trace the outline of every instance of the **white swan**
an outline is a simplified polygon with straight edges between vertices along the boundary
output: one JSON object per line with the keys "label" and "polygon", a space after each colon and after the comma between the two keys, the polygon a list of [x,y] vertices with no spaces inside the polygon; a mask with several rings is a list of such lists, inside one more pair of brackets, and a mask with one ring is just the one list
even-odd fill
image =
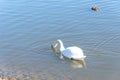
{"label": "white swan", "polygon": [[[60,47],[60,51],[61,55],[67,58],[75,60],[80,60],[85,58],[87,56],[84,56],[84,54],[81,48],[74,46],[66,48],[64,48],[63,42],[61,40],[57,40],[53,46],[52,47],[56,48],[58,45],[59,43]],[[54,53],[54,50],[53,51]]]}

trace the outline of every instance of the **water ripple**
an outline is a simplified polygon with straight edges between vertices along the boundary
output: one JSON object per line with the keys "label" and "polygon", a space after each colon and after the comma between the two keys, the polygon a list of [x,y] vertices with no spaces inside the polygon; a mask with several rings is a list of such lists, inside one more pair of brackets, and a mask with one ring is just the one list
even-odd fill
{"label": "water ripple", "polygon": [[[118,78],[120,64],[118,62],[120,58],[119,54],[120,50],[119,46],[120,40],[120,26],[119,28],[120,22],[120,13],[119,2],[118,0],[114,1],[104,0],[99,1],[93,0],[94,1],[88,0],[84,1],[76,0],[39,0],[25,0],[15,1],[1,0],[0,3],[1,6],[0,11],[0,54],[0,63],[3,65],[0,65],[0,71],[6,72],[5,74],[9,73],[14,72],[18,78],[23,79],[27,78],[26,75],[31,78],[28,79],[36,78],[39,79],[52,79],[50,80],[57,79],[73,79],[78,80],[82,78],[84,79],[88,78],[94,80],[107,80],[109,75],[110,80],[113,78],[111,73],[115,72],[114,74],[114,78]],[[82,48],[86,55],[89,55],[86,59],[86,63],[88,68],[87,70],[81,69],[73,69],[66,64],[65,62],[60,60],[53,55],[51,50],[50,46],[56,39],[61,39],[65,42],[66,46],[75,45]],[[91,7],[95,5],[101,9],[97,12],[91,10]],[[75,74],[80,74],[79,76]],[[13,69],[14,66],[14,71]]]}

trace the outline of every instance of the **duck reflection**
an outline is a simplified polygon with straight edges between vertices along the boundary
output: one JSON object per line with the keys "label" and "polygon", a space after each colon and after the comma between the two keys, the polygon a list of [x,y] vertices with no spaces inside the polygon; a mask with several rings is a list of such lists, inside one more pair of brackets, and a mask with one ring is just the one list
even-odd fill
{"label": "duck reflection", "polygon": [[61,59],[63,59],[70,65],[75,68],[79,68],[86,67],[86,64],[84,59],[77,60],[73,59],[70,59],[62,55],[61,55],[60,51],[57,50],[56,47],[55,48],[52,44],[51,46],[51,50],[52,48],[53,53]]}

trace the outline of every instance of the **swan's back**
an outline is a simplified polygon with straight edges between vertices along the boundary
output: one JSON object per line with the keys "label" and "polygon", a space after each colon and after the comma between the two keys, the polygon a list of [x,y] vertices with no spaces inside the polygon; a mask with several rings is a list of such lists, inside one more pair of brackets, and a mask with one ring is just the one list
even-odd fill
{"label": "swan's back", "polygon": [[83,53],[83,50],[82,49],[75,46],[71,47],[66,48],[63,52],[62,50],[62,54],[66,57],[76,59],[80,59],[85,57]]}

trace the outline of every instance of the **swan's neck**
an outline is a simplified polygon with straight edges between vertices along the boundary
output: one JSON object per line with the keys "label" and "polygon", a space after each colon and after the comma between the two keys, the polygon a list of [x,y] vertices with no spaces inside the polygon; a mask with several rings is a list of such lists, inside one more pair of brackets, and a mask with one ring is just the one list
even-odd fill
{"label": "swan's neck", "polygon": [[57,41],[60,45],[60,51],[66,50],[65,49],[63,43],[61,40],[57,40]]}

